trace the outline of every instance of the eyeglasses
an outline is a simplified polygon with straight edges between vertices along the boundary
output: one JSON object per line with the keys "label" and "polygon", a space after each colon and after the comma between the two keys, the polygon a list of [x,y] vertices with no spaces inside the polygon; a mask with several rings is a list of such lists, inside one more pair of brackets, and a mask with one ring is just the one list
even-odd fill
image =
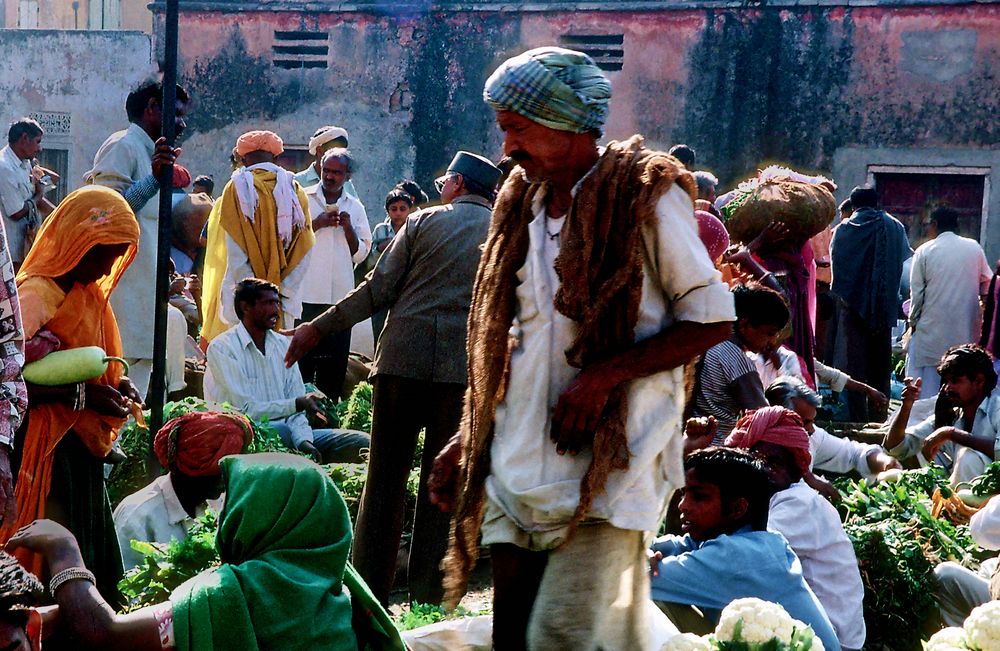
{"label": "eyeglasses", "polygon": [[442,192],[445,185],[451,178],[453,178],[454,174],[447,174],[442,176],[435,179],[434,183],[436,190],[439,194]]}

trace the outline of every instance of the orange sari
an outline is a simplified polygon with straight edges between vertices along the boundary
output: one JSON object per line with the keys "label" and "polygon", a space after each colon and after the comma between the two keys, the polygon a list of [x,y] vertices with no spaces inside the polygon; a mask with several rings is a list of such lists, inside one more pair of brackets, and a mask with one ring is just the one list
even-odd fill
{"label": "orange sari", "polygon": [[[121,344],[116,320],[109,303],[110,294],[135,255],[139,234],[138,224],[131,209],[121,195],[107,188],[87,186],[70,194],[44,223],[16,278],[27,340],[44,327],[57,336],[65,349],[94,345],[102,347],[110,355],[121,356]],[[5,542],[20,527],[45,516],[45,505],[51,486],[54,449],[71,429],[95,457],[103,457],[109,452],[124,419],[103,416],[91,410],[74,411],[71,406],[58,403],[29,404],[29,415],[15,491],[18,513],[16,525],[0,530],[0,540]],[[90,248],[99,245],[128,244],[127,252],[116,260],[109,274],[88,285],[75,284],[65,295],[53,280],[73,270]],[[110,364],[104,375],[91,381],[117,388],[123,371],[118,364]],[[40,570],[39,560],[22,550],[16,555],[30,570]]]}

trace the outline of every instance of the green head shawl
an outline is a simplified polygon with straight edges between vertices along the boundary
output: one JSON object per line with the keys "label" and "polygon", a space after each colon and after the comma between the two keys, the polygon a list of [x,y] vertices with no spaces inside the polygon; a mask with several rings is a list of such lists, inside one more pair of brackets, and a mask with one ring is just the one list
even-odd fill
{"label": "green head shawl", "polygon": [[351,543],[351,524],[346,505],[332,481],[319,466],[301,457],[274,453],[225,457],[220,463],[226,483],[227,495],[217,539],[222,566],[203,573],[180,586],[171,598],[178,651],[298,649],[322,649],[328,651],[356,651],[358,647],[352,627],[352,605],[342,583]]}

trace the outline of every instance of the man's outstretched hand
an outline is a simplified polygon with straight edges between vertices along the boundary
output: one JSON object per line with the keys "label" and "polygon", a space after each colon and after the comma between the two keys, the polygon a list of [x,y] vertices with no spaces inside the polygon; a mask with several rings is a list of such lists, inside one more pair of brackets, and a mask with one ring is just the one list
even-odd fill
{"label": "man's outstretched hand", "polygon": [[287,353],[286,351],[285,360],[286,367],[290,367],[301,359],[307,354],[322,340],[323,336],[319,329],[310,322],[306,322],[289,331],[284,331],[281,333],[292,337]]}

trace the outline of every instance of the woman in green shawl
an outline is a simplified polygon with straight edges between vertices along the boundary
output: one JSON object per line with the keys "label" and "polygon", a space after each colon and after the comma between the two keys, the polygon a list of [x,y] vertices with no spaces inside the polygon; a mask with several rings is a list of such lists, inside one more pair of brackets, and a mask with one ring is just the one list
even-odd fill
{"label": "woman in green shawl", "polygon": [[[26,547],[42,554],[47,560],[60,613],[60,627],[84,649],[157,651],[176,648],[180,651],[298,649],[346,651],[369,648],[405,648],[381,610],[373,612],[370,594],[347,563],[351,542],[351,525],[345,502],[323,469],[305,458],[277,453],[230,456],[220,462],[227,489],[226,503],[220,519],[217,543],[222,565],[198,575],[178,588],[169,602],[123,615],[116,614],[99,595],[86,571],[76,541],[68,531],[52,521],[39,520],[16,532],[6,548]],[[382,629],[373,638],[371,627]]]}

